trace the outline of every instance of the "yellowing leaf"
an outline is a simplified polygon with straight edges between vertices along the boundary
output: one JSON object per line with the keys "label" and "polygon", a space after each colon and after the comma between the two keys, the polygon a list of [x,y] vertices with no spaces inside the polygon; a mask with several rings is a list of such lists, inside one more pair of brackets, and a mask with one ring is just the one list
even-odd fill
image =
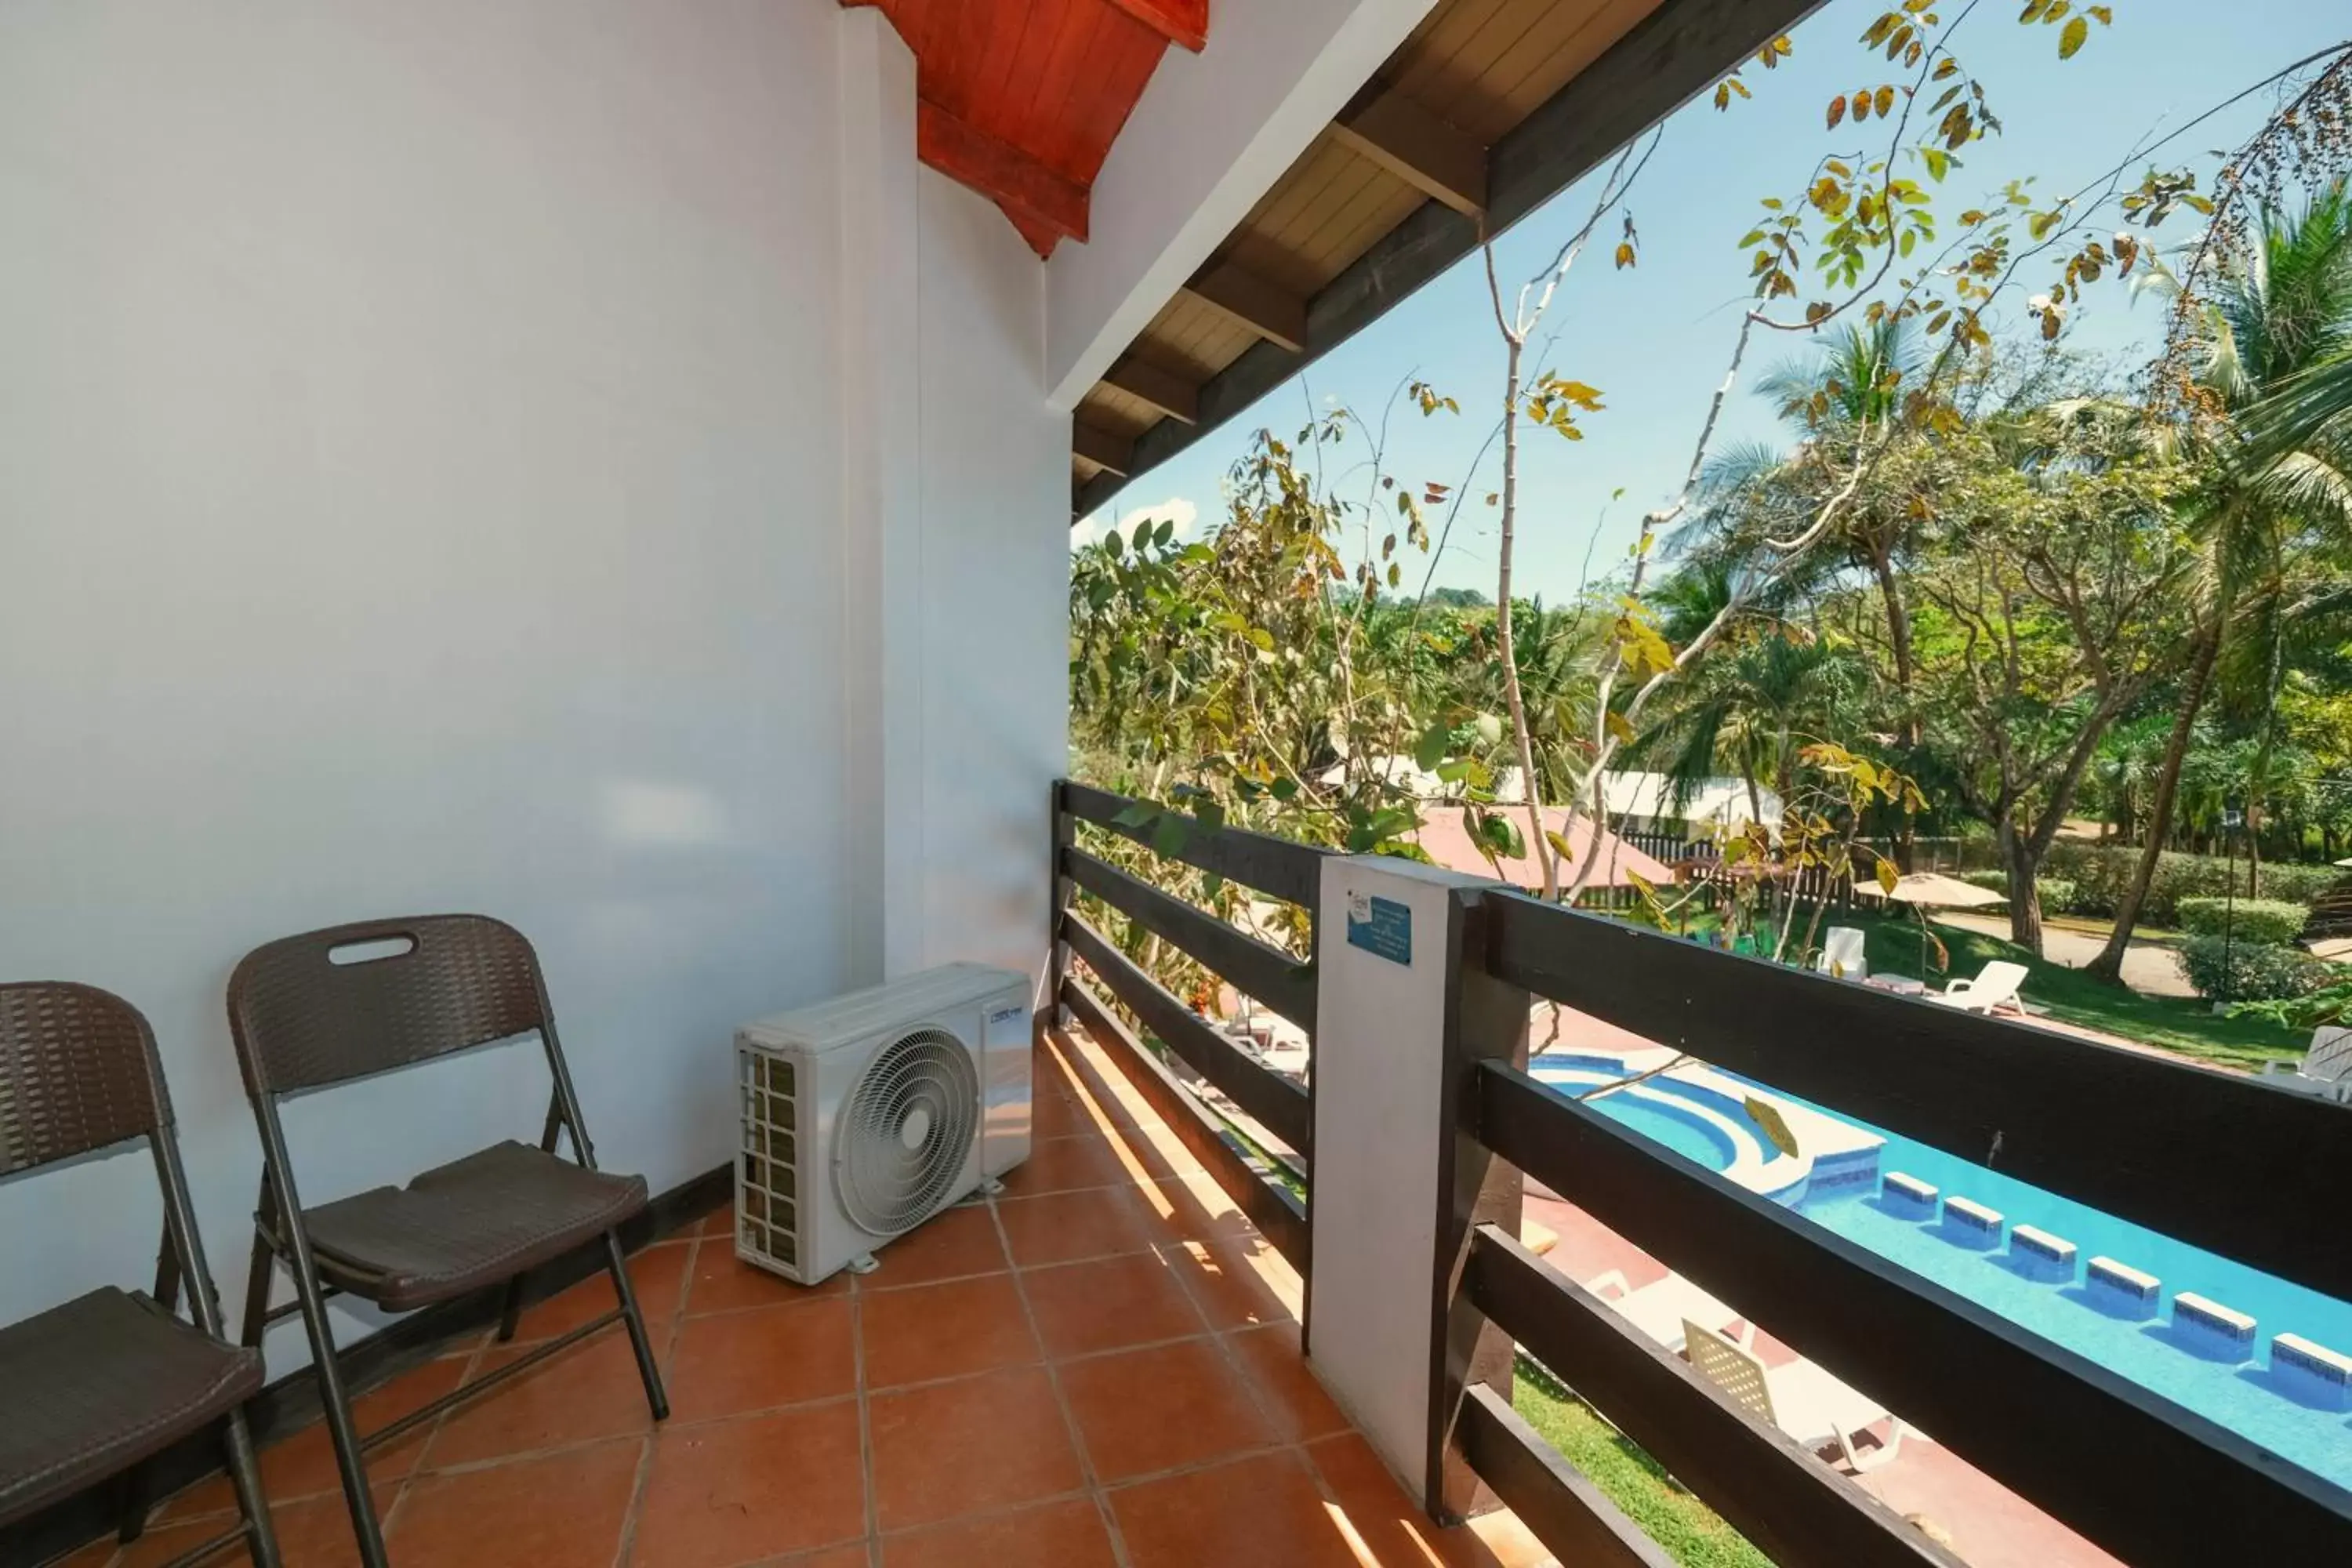
{"label": "yellowing leaf", "polygon": [[2087,39],[2088,24],[2084,16],[2077,16],[2067,22],[2062,32],[2059,47],[2059,55],[2062,60],[2071,58],[2083,46]]}
{"label": "yellowing leaf", "polygon": [[1744,1099],[1743,1109],[1763,1132],[1765,1136],[1780,1153],[1794,1158],[1799,1151],[1795,1139],[1778,1108],[1750,1094]]}
{"label": "yellowing leaf", "polygon": [[1882,890],[1890,896],[1895,891],[1899,879],[1899,874],[1893,861],[1883,858],[1878,860],[1876,867],[1876,880]]}
{"label": "yellowing leaf", "polygon": [[1874,100],[1874,110],[1878,117],[1885,118],[1889,114],[1894,105],[1895,90],[1891,85],[1882,85],[1876,90]]}
{"label": "yellowing leaf", "polygon": [[1832,99],[1828,104],[1826,115],[1826,124],[1828,129],[1833,130],[1843,121],[1847,109],[1847,100],[1841,95]]}
{"label": "yellowing leaf", "polygon": [[1633,267],[1636,262],[1635,251],[1633,244],[1622,242],[1616,247],[1614,256],[1615,267],[1620,269]]}

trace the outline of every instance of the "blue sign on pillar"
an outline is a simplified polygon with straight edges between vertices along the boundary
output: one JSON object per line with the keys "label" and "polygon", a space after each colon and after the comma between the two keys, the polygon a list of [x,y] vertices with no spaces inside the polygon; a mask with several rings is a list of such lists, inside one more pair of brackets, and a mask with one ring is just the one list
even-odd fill
{"label": "blue sign on pillar", "polygon": [[1410,966],[1412,960],[1412,917],[1409,906],[1390,899],[1352,893],[1349,896],[1346,921],[1348,943],[1401,965]]}

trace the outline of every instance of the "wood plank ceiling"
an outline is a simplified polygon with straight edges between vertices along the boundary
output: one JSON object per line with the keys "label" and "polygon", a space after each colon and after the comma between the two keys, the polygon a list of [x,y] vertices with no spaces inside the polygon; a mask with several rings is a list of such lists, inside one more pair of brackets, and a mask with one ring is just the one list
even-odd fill
{"label": "wood plank ceiling", "polygon": [[1043,258],[1062,239],[1086,239],[1088,194],[1106,155],[1171,43],[1198,52],[1208,37],[1208,0],[841,0],[845,5],[877,5],[918,58],[918,152],[923,162],[993,200]]}
{"label": "wood plank ceiling", "polygon": [[1102,507],[1128,481],[1246,407],[1475,248],[1481,229],[1505,229],[1799,21],[1821,0],[1442,0],[1079,403],[1073,438],[1073,516]]}

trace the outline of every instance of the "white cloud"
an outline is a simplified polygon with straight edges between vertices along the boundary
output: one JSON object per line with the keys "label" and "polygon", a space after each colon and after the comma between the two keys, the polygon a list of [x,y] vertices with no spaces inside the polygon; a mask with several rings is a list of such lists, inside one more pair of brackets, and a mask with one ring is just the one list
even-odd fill
{"label": "white cloud", "polygon": [[1070,542],[1073,549],[1098,542],[1112,527],[1128,535],[1135,524],[1146,521],[1173,521],[1175,540],[1186,542],[1198,536],[1200,516],[1198,505],[1182,497],[1172,497],[1150,505],[1118,508],[1108,522],[1101,512],[1087,515],[1073,525]]}

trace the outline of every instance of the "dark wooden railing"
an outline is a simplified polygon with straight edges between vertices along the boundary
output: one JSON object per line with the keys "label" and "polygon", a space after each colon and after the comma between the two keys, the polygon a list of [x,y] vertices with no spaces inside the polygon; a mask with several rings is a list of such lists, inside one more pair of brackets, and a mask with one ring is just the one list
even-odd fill
{"label": "dark wooden railing", "polygon": [[[1072,906],[1076,892],[1089,894],[1313,1037],[1316,1007],[1315,968],[1078,847],[1077,825],[1090,823],[1174,859],[1312,912],[1318,899],[1323,852],[1293,842],[1204,823],[1066,780],[1055,786],[1053,994],[1086,1028],[1254,1224],[1303,1277],[1309,1269],[1313,1124],[1312,1091],[1275,1072],[1136,964]],[[1284,1147],[1271,1150],[1309,1194],[1303,1203],[1229,1135],[1227,1124],[1162,1061],[1145,1036],[1223,1095],[1238,1113]],[[1072,972],[1071,958],[1081,961],[1109,997]]]}
{"label": "dark wooden railing", "polygon": [[[2341,1217],[2352,1184],[2352,1110],[2238,1078],[2015,1023],[1979,1017],[1691,944],[1507,893],[1465,892],[1471,934],[1465,967],[1904,1135],[2326,1293],[2352,1298],[2352,1256]],[[1513,1066],[1519,1045],[1499,1013],[1456,1028],[1454,1162],[1507,1161],[1949,1447],[1979,1469],[2126,1561],[2139,1564],[2352,1563],[2352,1495],[2244,1438],[1635,1134]],[[1479,1360],[1466,1349],[1499,1334],[1532,1355],[1785,1568],[1954,1562],[1923,1534],[1735,1402],[1499,1228],[1474,1226],[1465,1205],[1439,1247],[1443,1345],[1433,1346],[1433,1477],[1457,1464],[1485,1481],[1566,1562],[1654,1564],[1654,1551],[1465,1371]],[[1482,1172],[1456,1168],[1451,1190],[1475,1194]]]}

